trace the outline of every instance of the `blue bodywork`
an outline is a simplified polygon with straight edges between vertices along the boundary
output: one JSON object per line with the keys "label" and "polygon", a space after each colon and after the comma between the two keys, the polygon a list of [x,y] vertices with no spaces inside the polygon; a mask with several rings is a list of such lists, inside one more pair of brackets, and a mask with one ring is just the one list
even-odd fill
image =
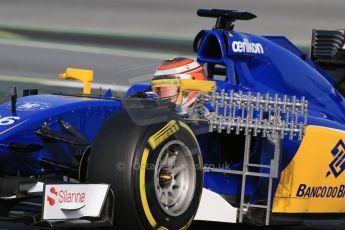
{"label": "blue bodywork", "polygon": [[[246,33],[232,32],[216,30],[207,30],[202,32],[202,39],[198,51],[198,60],[203,63],[219,65],[225,66],[227,74],[224,81],[217,81],[217,89],[250,91],[255,92],[278,94],[295,95],[299,97],[305,96],[309,103],[309,109],[308,126],[312,124],[344,130],[345,109],[344,99],[333,87],[335,81],[316,64],[309,59],[296,47],[288,40],[284,37],[270,36],[262,37]],[[227,194],[234,195],[239,194],[241,176],[228,176],[212,173],[205,173],[205,187],[222,194]],[[298,140],[289,140],[285,138],[282,144],[282,158],[280,166],[280,170],[284,169],[295,155],[300,144]],[[257,194],[250,199],[258,200],[266,195],[267,183],[266,179],[259,179],[251,178],[246,190],[246,195]],[[260,163],[269,165],[270,160],[273,156],[273,149],[271,144],[267,141],[263,141],[260,146],[261,156]],[[249,49],[244,48],[250,44],[258,45],[256,48]],[[203,145],[204,154],[207,154],[207,146]],[[233,169],[238,169],[238,164],[229,167]],[[275,180],[276,187],[280,179]],[[230,147],[229,154],[239,154],[237,153],[232,153]],[[212,44],[213,50],[209,49]],[[214,49],[219,52],[213,53]],[[205,137],[202,137],[205,144]],[[213,148],[217,148],[216,143]],[[259,193],[255,191],[263,191]]]}
{"label": "blue bodywork", "polygon": [[[333,87],[334,81],[316,64],[312,61],[288,40],[284,37],[272,36],[258,36],[246,33],[218,30],[205,30],[200,33],[197,50],[197,57],[199,62],[207,64],[209,70],[216,66],[221,66],[225,71],[223,79],[219,80],[210,73],[209,80],[216,81],[218,91],[223,90],[237,90],[267,93],[293,95],[298,97],[305,96],[309,103],[309,110],[308,125],[313,124],[345,130],[345,104],[344,99]],[[92,142],[105,121],[108,117],[122,109],[121,101],[115,99],[79,97],[58,95],[41,95],[21,98],[18,101],[18,106],[28,104],[23,110],[18,109],[16,114],[12,114],[9,102],[0,106],[0,119],[10,117],[9,125],[0,125],[0,174],[15,174],[19,171],[26,175],[38,175],[46,172],[42,171],[41,160],[47,159],[70,164],[74,164],[76,154],[83,154],[65,144],[45,143],[36,135],[35,131],[45,125],[57,132],[61,132],[61,126],[58,121],[63,120],[77,129]],[[197,136],[201,147],[205,164],[224,163],[226,168],[237,169],[242,167],[239,161],[228,165],[224,160],[219,161],[222,150],[234,155],[243,153],[232,152],[234,148],[221,149],[221,136],[205,133]],[[204,186],[220,194],[235,195],[240,193],[241,177],[237,176],[228,176],[223,174],[205,173],[205,181]],[[294,156],[300,144],[299,140],[283,140],[280,170],[284,169]],[[13,153],[9,146],[13,142],[28,143],[35,143],[45,147],[31,154],[19,153]],[[253,147],[261,152],[259,162],[268,164],[273,154],[272,144],[265,140]],[[265,186],[266,180],[250,178],[245,194],[249,195]],[[127,97],[137,92],[150,90],[150,83],[133,85],[127,92]],[[252,199],[260,199],[260,193],[256,193],[258,197],[252,197]],[[31,104],[37,104],[35,108],[28,108]],[[276,186],[279,179],[274,182]]]}
{"label": "blue bodywork", "polygon": [[[209,66],[219,65],[225,68],[226,72],[222,79],[218,80],[210,74],[209,79],[215,81],[217,85],[217,91],[226,90],[237,90],[286,95],[295,95],[299,97],[305,96],[309,103],[308,115],[308,125],[315,125],[344,130],[345,108],[344,99],[333,86],[335,82],[331,77],[286,38],[281,36],[259,36],[246,33],[218,30],[204,30],[199,33],[201,39],[197,49],[198,61]],[[207,134],[197,135],[203,154],[204,162],[206,166],[234,169],[241,169],[241,161],[233,164],[221,158],[221,136]],[[220,194],[233,195],[239,195],[241,187],[241,177],[209,172],[205,174],[205,187]],[[280,172],[286,167],[295,155],[301,142],[295,139],[291,140],[284,138],[282,145],[282,158],[280,164]],[[266,196],[267,179],[250,178],[246,188],[246,195],[256,194],[250,199],[259,200]],[[273,146],[267,141],[263,141],[257,148],[261,152],[259,162],[268,165],[273,156]],[[245,42],[262,45],[262,52],[253,53],[255,50],[236,52],[238,42]],[[140,90],[149,90],[150,84],[139,84],[130,88],[128,95]],[[234,151],[234,147],[228,146],[222,154],[236,155],[243,153]],[[279,178],[274,181],[274,189],[279,182]]]}
{"label": "blue bodywork", "polygon": [[[45,125],[56,132],[63,132],[58,121],[63,120],[80,131],[87,138],[92,141],[95,137],[106,119],[114,113],[121,110],[121,103],[115,100],[95,99],[81,97],[50,95],[33,96],[20,98],[17,103],[18,108],[16,113],[12,115],[10,103],[6,103],[0,106],[0,113],[2,118],[7,117],[19,117],[13,124],[5,125],[0,125],[0,163],[1,173],[8,174],[15,174],[19,170],[22,174],[31,175],[41,174],[47,172],[42,171],[41,162],[42,159],[52,160],[63,163],[74,164],[74,155],[79,153],[77,150],[72,150],[68,144],[58,144],[51,142],[44,142],[42,138],[38,137],[35,131]],[[11,143],[34,143],[43,146],[42,149],[33,153],[18,153],[11,151],[9,147]]]}

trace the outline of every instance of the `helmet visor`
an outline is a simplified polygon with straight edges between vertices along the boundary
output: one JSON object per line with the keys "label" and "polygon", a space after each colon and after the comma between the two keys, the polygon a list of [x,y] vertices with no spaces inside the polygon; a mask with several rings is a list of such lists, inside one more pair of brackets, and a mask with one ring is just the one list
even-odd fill
{"label": "helmet visor", "polygon": [[161,86],[163,87],[153,88],[153,90],[154,92],[163,99],[172,99],[179,94],[179,86]]}

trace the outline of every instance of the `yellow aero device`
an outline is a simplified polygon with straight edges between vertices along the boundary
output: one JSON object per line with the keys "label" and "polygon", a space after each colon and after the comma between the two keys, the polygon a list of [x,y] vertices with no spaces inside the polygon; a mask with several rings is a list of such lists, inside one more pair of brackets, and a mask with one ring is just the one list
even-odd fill
{"label": "yellow aero device", "polygon": [[85,94],[91,94],[91,84],[93,80],[93,74],[94,74],[93,70],[80,69],[72,68],[67,68],[65,73],[63,73],[59,74],[60,78],[70,80],[76,80],[80,81],[84,83],[84,87],[83,92]]}
{"label": "yellow aero device", "polygon": [[215,82],[211,81],[203,80],[183,79],[156,79],[158,80],[153,80],[151,83],[152,88],[166,87],[169,86],[179,86],[180,88],[180,92],[192,91],[201,92],[212,92],[216,89],[216,85]]}
{"label": "yellow aero device", "polygon": [[203,80],[183,79],[181,79],[180,82],[180,95],[179,99],[178,104],[182,105],[183,98],[183,94],[186,92],[192,92],[209,93],[215,91],[216,87],[216,86],[215,82],[211,81]]}
{"label": "yellow aero device", "polygon": [[189,91],[206,92],[212,92],[216,89],[216,85],[215,82],[211,81],[203,80],[182,79],[180,81],[180,90],[181,92],[185,91]]}

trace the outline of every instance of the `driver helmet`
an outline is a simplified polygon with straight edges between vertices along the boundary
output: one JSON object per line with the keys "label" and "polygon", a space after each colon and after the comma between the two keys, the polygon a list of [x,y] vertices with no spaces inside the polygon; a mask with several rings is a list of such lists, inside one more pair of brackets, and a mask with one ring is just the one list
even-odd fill
{"label": "driver helmet", "polygon": [[197,92],[187,92],[182,95],[182,98],[180,98],[180,93],[179,80],[182,79],[207,80],[207,76],[205,71],[202,65],[196,61],[189,58],[179,57],[172,59],[163,61],[161,65],[157,69],[155,73],[151,83],[152,91],[156,93],[159,97],[163,99],[167,99],[176,104],[180,101],[182,101],[181,108],[178,108],[178,110],[186,111],[186,109],[192,105],[198,95]]}

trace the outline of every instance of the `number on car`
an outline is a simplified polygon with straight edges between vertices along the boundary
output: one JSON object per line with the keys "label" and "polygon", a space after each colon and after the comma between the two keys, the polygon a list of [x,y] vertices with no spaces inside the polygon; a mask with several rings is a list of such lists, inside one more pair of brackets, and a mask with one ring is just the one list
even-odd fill
{"label": "number on car", "polygon": [[17,120],[20,120],[20,117],[15,116],[11,116],[3,117],[0,116],[0,126],[5,126],[14,124]]}

